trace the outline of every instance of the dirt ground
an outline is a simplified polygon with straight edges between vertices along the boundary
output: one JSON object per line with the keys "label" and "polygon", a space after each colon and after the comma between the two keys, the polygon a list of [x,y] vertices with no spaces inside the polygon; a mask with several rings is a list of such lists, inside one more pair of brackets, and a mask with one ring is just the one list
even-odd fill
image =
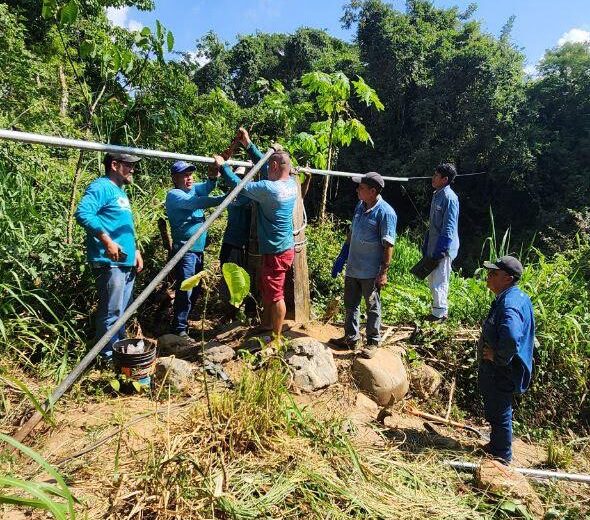
{"label": "dirt ground", "polygon": [[[175,442],[169,436],[174,424],[182,421],[191,404],[202,398],[202,385],[198,380],[181,392],[167,395],[165,389],[157,401],[141,395],[123,396],[112,395],[95,402],[69,398],[61,402],[55,417],[55,427],[42,426],[26,441],[68,477],[74,496],[82,497],[88,508],[96,517],[108,518],[108,512],[116,502],[129,499],[125,484],[116,477],[133,471],[134,463],[145,456],[153,446],[155,439],[167,438],[167,442]],[[427,421],[406,412],[402,403],[395,407],[382,424],[376,421],[380,407],[357,389],[351,376],[352,353],[333,350],[339,374],[339,382],[327,388],[313,393],[294,392],[294,400],[299,406],[306,408],[319,418],[345,418],[356,444],[375,448],[392,443],[408,453],[418,453],[431,450],[444,453],[447,458],[457,460],[472,460],[479,455],[476,449],[484,442],[471,433]],[[311,336],[327,345],[330,338],[342,335],[342,329],[334,325],[314,322],[304,325],[288,323],[287,337]],[[537,467],[543,464],[547,457],[545,448],[515,438],[514,447],[514,466]],[[216,337],[238,349],[249,332],[242,326],[229,324]],[[403,342],[412,332],[405,328],[387,330],[383,348],[398,350],[404,346]],[[232,379],[239,375],[241,362],[234,360],[223,366]],[[10,519],[36,518],[16,512]],[[35,475],[35,467],[24,469],[25,474]],[[409,400],[415,407],[422,405],[410,395]],[[87,377],[101,378],[100,373],[96,371]],[[481,424],[477,428],[485,430]]]}

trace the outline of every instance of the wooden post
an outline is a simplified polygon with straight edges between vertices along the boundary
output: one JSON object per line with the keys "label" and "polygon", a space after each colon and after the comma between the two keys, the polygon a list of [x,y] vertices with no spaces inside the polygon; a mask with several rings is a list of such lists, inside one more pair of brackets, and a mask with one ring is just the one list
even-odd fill
{"label": "wooden post", "polygon": [[293,222],[294,227],[295,255],[293,266],[288,272],[285,287],[285,300],[287,308],[287,313],[286,318],[293,320],[298,323],[306,323],[310,321],[311,315],[309,278],[306,249],[304,222],[304,202],[301,196],[301,185],[297,182],[299,193],[294,211]]}

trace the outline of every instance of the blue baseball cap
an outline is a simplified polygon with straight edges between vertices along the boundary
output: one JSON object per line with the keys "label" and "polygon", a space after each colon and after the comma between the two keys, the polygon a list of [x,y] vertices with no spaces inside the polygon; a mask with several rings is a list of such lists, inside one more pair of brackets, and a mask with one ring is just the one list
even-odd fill
{"label": "blue baseball cap", "polygon": [[192,164],[185,161],[176,161],[171,167],[171,174],[194,172],[196,169],[195,165]]}

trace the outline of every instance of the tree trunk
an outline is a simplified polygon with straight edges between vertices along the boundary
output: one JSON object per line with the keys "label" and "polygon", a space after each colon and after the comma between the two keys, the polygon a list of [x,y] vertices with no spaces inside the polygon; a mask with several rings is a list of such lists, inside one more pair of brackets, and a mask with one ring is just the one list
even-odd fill
{"label": "tree trunk", "polygon": [[[327,198],[330,180],[330,176],[325,176],[324,182],[321,201],[320,206],[319,216],[321,221],[325,220],[326,212]],[[336,120],[336,115],[335,110],[332,114],[331,119],[330,131],[329,136],[328,147],[327,170],[330,171],[332,166],[333,145],[332,144],[333,136],[333,132]]]}
{"label": "tree trunk", "polygon": [[[70,201],[67,222],[67,227],[66,242],[68,245],[72,244],[73,240],[74,213],[75,211],[78,186],[82,172],[82,166],[84,155],[84,151],[81,149],[74,175],[70,195]],[[85,139],[90,139],[91,135],[91,131],[92,119],[98,104],[105,92],[106,88],[106,82],[95,100],[89,108],[87,122],[85,126]]]}
{"label": "tree trunk", "polygon": [[67,224],[67,229],[66,242],[69,246],[73,241],[73,233],[74,215],[76,204],[77,186],[78,186],[82,171],[82,166],[84,155],[84,150],[80,150],[79,157],[77,163],[70,194],[70,199]]}
{"label": "tree trunk", "polygon": [[60,111],[60,116],[64,118],[67,114],[69,95],[68,90],[65,73],[64,72],[63,67],[60,63],[59,68],[59,77],[62,93],[61,92]]}

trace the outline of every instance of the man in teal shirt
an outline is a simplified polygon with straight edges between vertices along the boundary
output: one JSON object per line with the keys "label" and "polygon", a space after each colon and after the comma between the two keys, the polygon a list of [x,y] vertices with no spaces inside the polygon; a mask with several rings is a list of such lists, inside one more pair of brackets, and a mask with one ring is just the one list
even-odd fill
{"label": "man in teal shirt", "polygon": [[[299,191],[296,180],[291,176],[291,162],[288,154],[283,151],[276,151],[261,170],[263,180],[248,183],[242,190],[242,194],[257,203],[257,222],[259,245],[259,250],[262,255],[262,268],[260,286],[264,307],[263,327],[271,327],[275,340],[279,342],[286,313],[284,297],[284,289],[286,274],[294,261],[293,212]],[[257,162],[264,156],[251,141],[247,131],[241,127],[239,131],[239,140],[248,152],[253,162]],[[229,185],[235,188],[241,179],[234,173],[221,156],[215,156],[215,160]]]}
{"label": "man in teal shirt", "polygon": [[[220,204],[224,196],[209,196],[210,192],[216,187],[216,179],[218,175],[216,169],[210,170],[210,175],[208,181],[194,184],[193,175],[196,166],[184,161],[177,161],[172,165],[171,172],[174,188],[168,192],[165,203],[167,215],[171,226],[173,245],[173,253],[177,252],[191,236],[195,234],[205,221],[204,209],[216,206]],[[188,318],[190,311],[199,295],[198,286],[195,290],[181,291],[180,286],[184,280],[202,271],[204,263],[204,251],[206,243],[206,233],[203,233],[175,267],[176,289],[173,310],[173,316],[171,328],[173,333],[183,336],[188,335]]]}
{"label": "man in teal shirt", "polygon": [[[124,312],[131,303],[135,274],[143,269],[143,262],[140,252],[136,248],[134,222],[129,200],[123,188],[127,184],[132,182],[135,164],[139,161],[139,157],[126,154],[108,154],[104,157],[105,176],[95,180],[88,187],[79,204],[75,215],[78,222],[86,231],[87,257],[96,277],[98,300],[96,315],[96,340],[100,339]],[[101,355],[109,360],[112,356],[112,346],[116,341],[125,337],[125,326],[123,325],[102,350]]]}

